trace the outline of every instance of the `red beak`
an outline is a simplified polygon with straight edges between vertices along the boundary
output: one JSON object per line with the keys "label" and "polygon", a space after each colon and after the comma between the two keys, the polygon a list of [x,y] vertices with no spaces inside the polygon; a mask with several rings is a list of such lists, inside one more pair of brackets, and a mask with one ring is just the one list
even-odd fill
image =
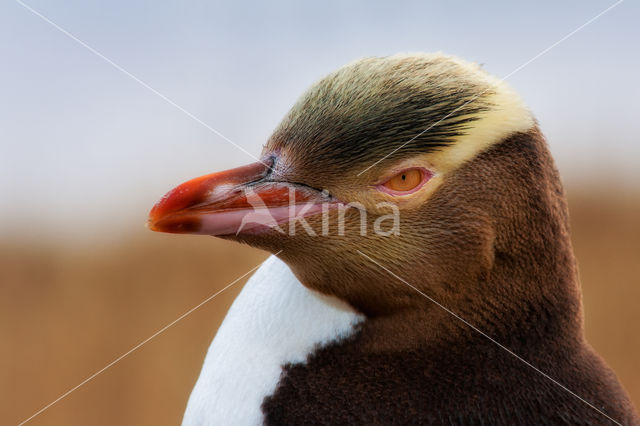
{"label": "red beak", "polygon": [[230,170],[198,177],[182,184],[167,193],[151,210],[148,223],[151,230],[160,232],[217,235],[229,235],[243,233],[258,233],[275,228],[282,232],[278,225],[300,218],[323,212],[323,206],[333,206],[337,203],[325,194],[310,187],[271,179],[270,175],[271,171],[267,165],[259,162]]}

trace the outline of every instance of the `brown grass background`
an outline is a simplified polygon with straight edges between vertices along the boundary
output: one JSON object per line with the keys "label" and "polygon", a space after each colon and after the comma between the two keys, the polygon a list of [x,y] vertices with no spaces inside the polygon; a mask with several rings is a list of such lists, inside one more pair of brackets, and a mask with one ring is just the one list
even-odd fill
{"label": "brown grass background", "polygon": [[[141,230],[117,243],[97,246],[50,241],[42,242],[0,242],[0,424],[16,424],[25,419],[262,261],[267,253],[213,238],[161,235]],[[190,391],[197,377],[206,350],[230,304],[246,279],[238,283],[36,417],[29,425],[174,425],[179,423]],[[586,316],[586,332],[590,342],[616,372],[637,406],[640,402],[640,373],[636,367],[640,356],[640,311],[637,306],[640,295],[640,194],[569,193],[574,246],[579,263]]]}

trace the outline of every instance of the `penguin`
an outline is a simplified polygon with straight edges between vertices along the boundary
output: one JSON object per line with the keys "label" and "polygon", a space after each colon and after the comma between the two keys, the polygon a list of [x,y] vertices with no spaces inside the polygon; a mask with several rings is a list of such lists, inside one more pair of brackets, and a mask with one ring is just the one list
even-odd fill
{"label": "penguin", "polygon": [[157,232],[210,235],[250,245],[273,253],[246,284],[228,312],[211,345],[186,409],[183,425],[266,424],[640,424],[638,415],[614,373],[585,340],[580,288],[571,242],[567,205],[558,172],[537,121],[514,90],[476,65],[449,55],[417,53],[359,59],[320,79],[298,100],[268,140],[257,163],[187,181],[169,192],[151,210],[148,227]]}

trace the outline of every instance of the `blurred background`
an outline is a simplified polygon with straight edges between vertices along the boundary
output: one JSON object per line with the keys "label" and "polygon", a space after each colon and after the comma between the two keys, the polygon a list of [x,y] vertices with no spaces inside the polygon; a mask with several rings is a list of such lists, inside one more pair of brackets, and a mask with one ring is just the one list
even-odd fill
{"label": "blurred background", "polygon": [[[359,57],[410,51],[444,51],[479,63],[496,76],[505,76],[607,8],[615,1],[519,2],[272,2],[268,4],[230,2],[64,1],[27,0],[0,3],[0,132],[0,423],[16,425],[265,259],[266,253],[211,238],[154,234],[145,229],[147,211],[168,189],[191,177],[251,162],[252,158],[207,128],[204,122],[254,155],[301,92],[325,74]],[[640,4],[626,0],[508,78],[535,113],[554,153],[569,195],[574,241],[583,286],[587,338],[617,373],[636,405],[640,405],[640,309],[640,143],[639,35]],[[177,424],[210,341],[244,279],[29,422],[45,425]],[[25,4],[90,47],[92,52],[26,8]],[[97,51],[131,74],[124,73],[96,54]],[[162,98],[159,93],[190,113],[192,117]]]}

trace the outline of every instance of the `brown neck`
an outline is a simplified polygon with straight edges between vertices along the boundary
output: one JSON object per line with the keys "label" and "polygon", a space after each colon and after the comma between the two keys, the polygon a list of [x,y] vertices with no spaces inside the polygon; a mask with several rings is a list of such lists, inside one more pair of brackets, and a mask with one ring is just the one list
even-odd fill
{"label": "brown neck", "polygon": [[[582,311],[574,258],[569,237],[568,215],[563,192],[558,175],[541,133],[536,129],[528,133],[517,134],[481,154],[452,175],[429,202],[429,208],[402,221],[401,237],[374,242],[370,236],[354,242],[345,248],[339,241],[323,240],[318,242],[313,253],[299,254],[293,246],[282,254],[302,282],[309,287],[345,300],[383,328],[389,328],[389,344],[396,347],[403,342],[435,342],[467,336],[469,327],[428,298],[432,299],[499,341],[514,349],[524,341],[530,349],[533,341],[582,341]],[[388,253],[415,253],[410,262],[395,261]],[[398,279],[356,251],[360,251],[394,273]],[[319,263],[317,259],[339,259],[331,263]],[[419,231],[411,227],[416,223],[423,223]],[[415,287],[427,296],[422,295],[407,284]]]}

